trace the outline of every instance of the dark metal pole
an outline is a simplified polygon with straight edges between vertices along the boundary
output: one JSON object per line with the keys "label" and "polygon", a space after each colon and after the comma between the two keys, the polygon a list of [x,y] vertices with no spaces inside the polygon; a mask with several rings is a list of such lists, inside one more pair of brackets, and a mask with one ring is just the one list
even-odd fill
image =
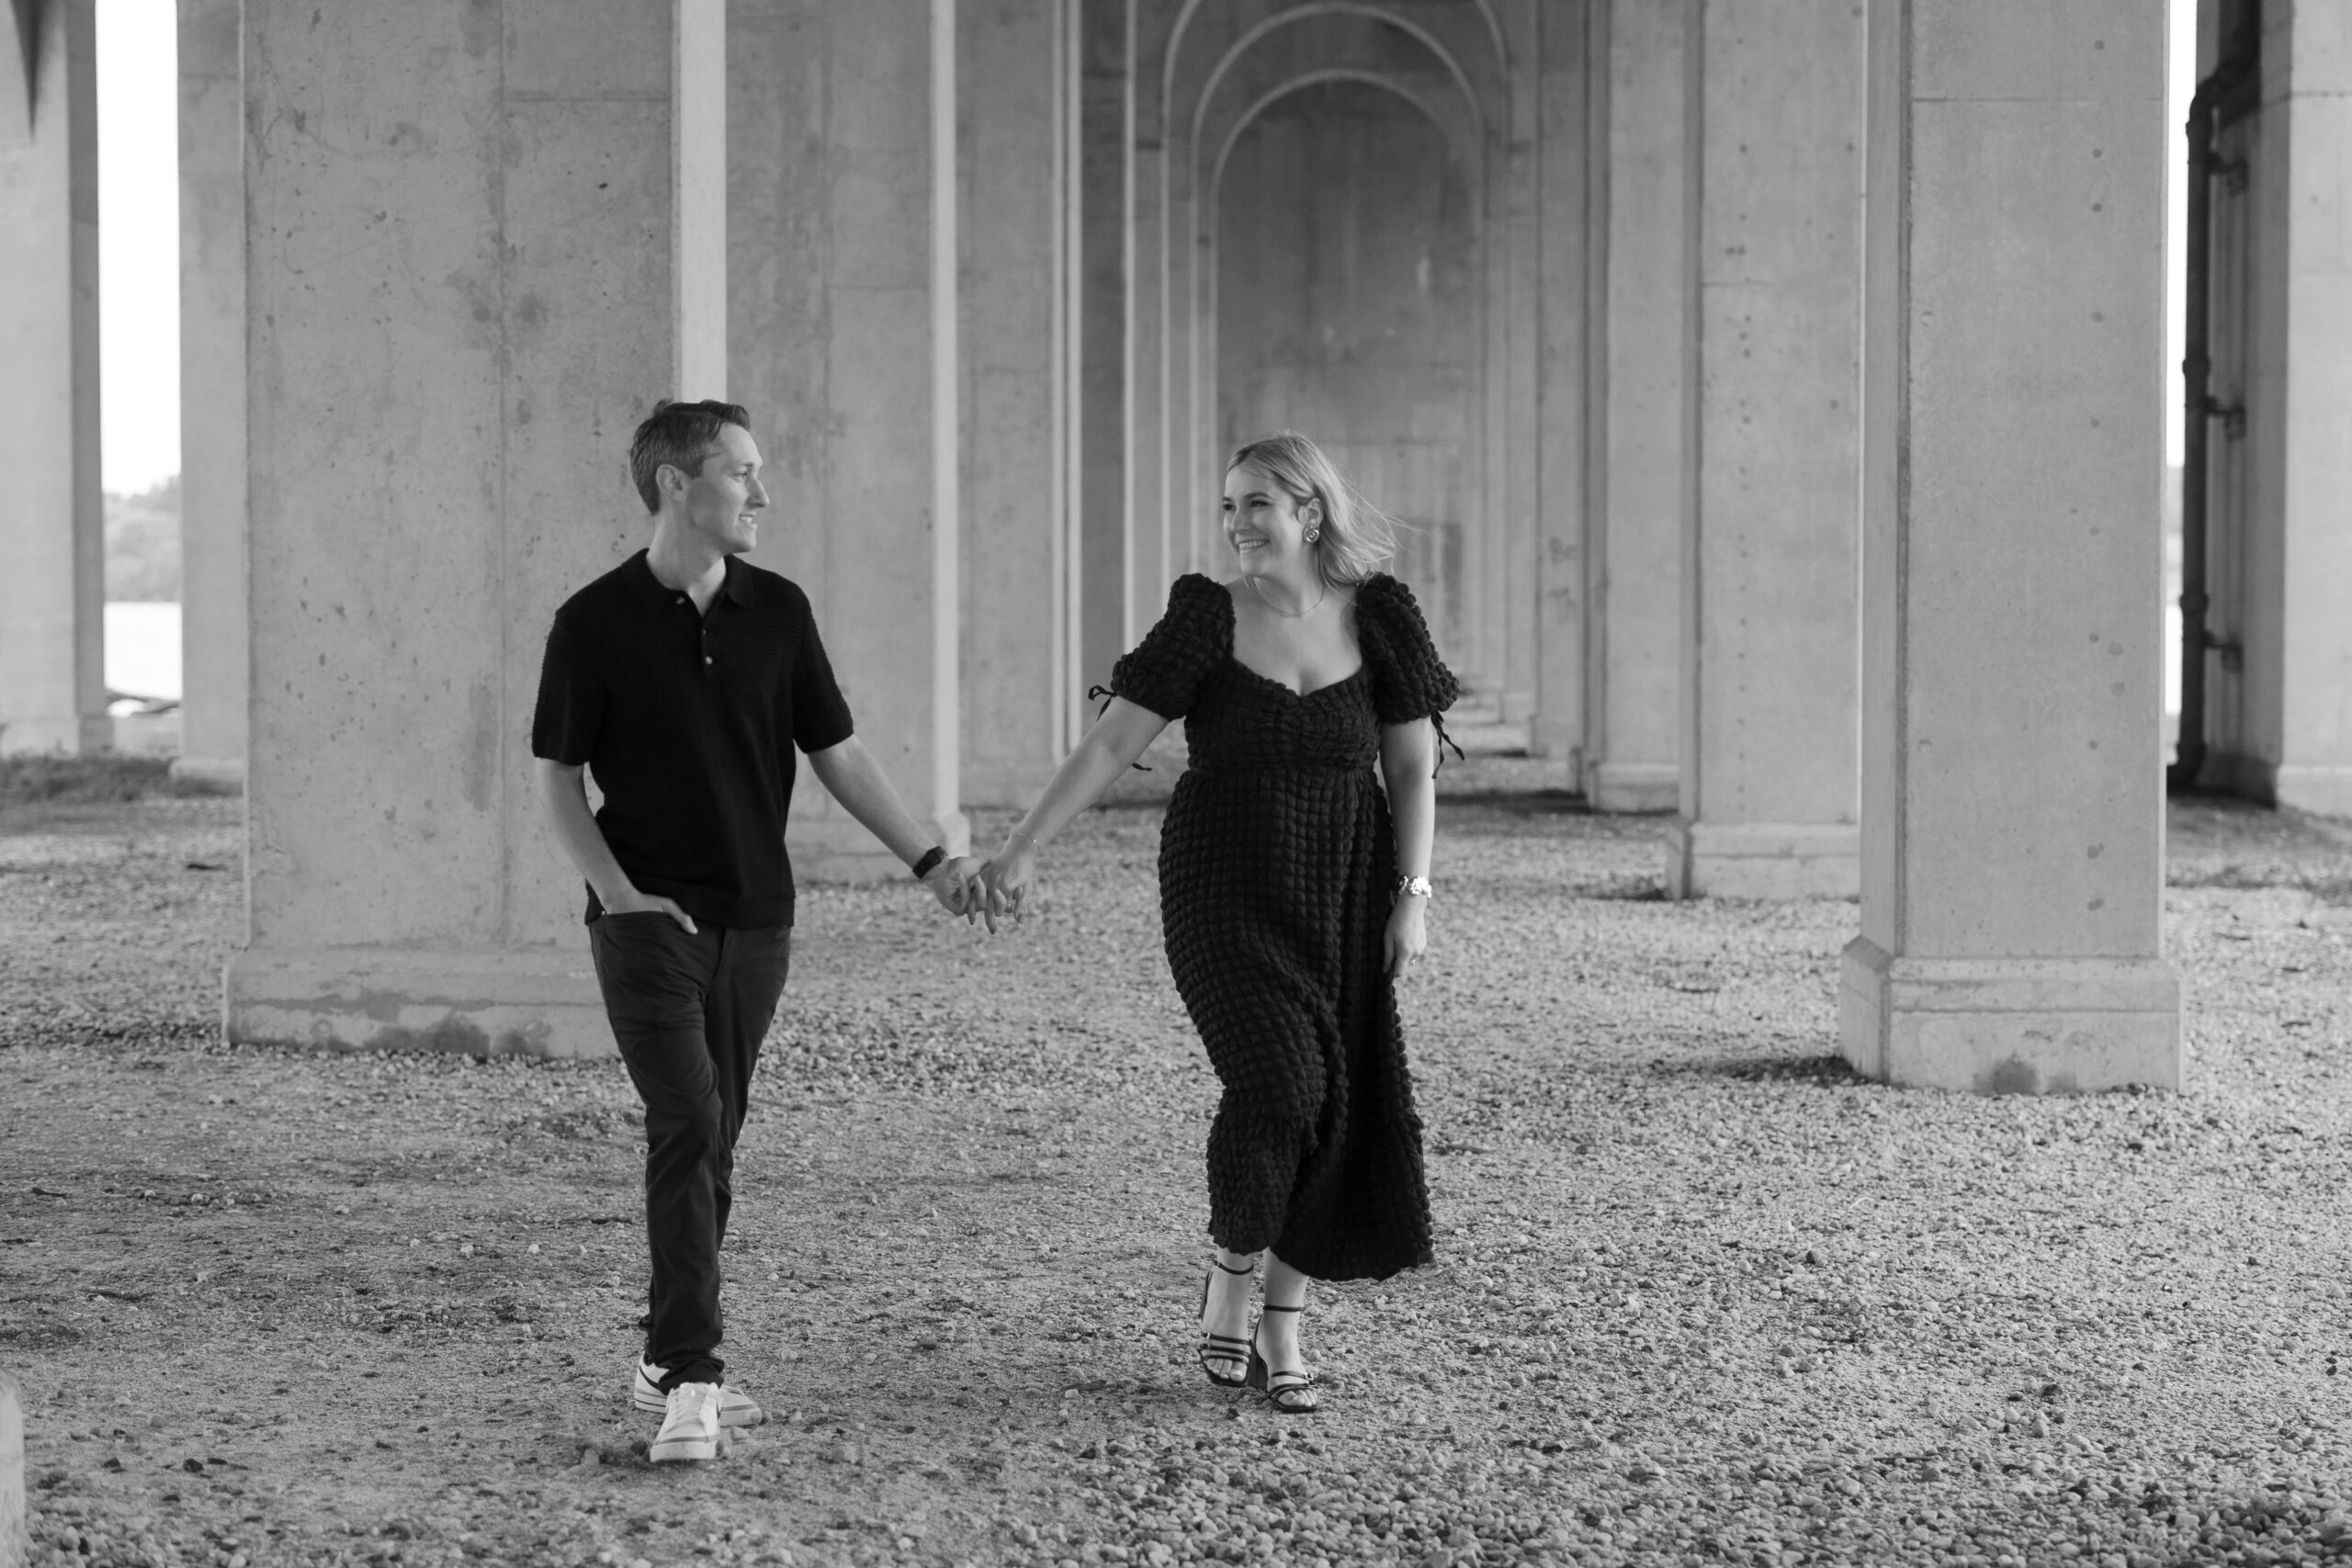
{"label": "dark metal pole", "polygon": [[2167,789],[2182,793],[2195,788],[2207,755],[2205,716],[2208,591],[2208,443],[2209,439],[2211,201],[2214,133],[2212,98],[2224,71],[2218,71],[2197,88],[2187,122],[2188,164],[2186,194],[2183,464],[2181,473],[2181,694],[2176,757],[2167,773]]}
{"label": "dark metal pole", "polygon": [[2197,87],[2187,121],[2188,178],[2186,191],[2183,462],[2181,479],[2182,593],[2181,704],[2175,761],[2166,772],[2169,791],[2194,790],[2209,753],[2206,716],[2207,656],[2215,644],[2209,628],[2209,423],[2217,411],[2211,397],[2211,182],[2220,172],[2215,142],[2220,129],[2253,109],[2258,87],[2259,0],[2248,0],[2242,7],[2230,52]]}

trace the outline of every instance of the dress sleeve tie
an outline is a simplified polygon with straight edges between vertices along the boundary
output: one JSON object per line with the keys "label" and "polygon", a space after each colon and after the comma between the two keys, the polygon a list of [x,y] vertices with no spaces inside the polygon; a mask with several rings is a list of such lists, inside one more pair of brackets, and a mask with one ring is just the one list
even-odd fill
{"label": "dress sleeve tie", "polygon": [[[1091,702],[1101,699],[1102,706],[1097,710],[1096,717],[1098,721],[1106,714],[1110,702],[1120,694],[1108,686],[1098,684],[1089,687],[1086,699]],[[1134,771],[1150,772],[1155,770],[1138,761],[1130,765]]]}

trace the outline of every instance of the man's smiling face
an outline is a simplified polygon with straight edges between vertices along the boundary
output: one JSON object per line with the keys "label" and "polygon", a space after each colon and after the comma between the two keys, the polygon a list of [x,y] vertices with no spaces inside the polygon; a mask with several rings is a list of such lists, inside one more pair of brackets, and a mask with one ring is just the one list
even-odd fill
{"label": "man's smiling face", "polygon": [[758,526],[757,513],[768,505],[768,496],[760,479],[761,455],[750,432],[736,424],[724,425],[717,446],[704,457],[699,472],[687,479],[683,500],[684,521],[688,531],[707,540],[718,552],[729,555],[748,552],[757,543]]}

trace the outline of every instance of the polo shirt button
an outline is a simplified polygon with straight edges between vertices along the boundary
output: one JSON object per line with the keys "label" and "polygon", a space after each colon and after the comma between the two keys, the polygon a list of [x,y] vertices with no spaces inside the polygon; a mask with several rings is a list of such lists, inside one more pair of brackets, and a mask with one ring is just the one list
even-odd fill
{"label": "polo shirt button", "polygon": [[706,655],[704,662],[707,666],[713,662],[711,656]]}

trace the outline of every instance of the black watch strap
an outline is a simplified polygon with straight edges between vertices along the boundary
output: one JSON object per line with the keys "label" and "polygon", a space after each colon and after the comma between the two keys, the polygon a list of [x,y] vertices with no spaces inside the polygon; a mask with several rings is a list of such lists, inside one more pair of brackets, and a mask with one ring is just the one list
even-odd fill
{"label": "black watch strap", "polygon": [[941,863],[947,858],[945,849],[941,846],[934,845],[921,857],[911,869],[914,878],[922,882]]}

